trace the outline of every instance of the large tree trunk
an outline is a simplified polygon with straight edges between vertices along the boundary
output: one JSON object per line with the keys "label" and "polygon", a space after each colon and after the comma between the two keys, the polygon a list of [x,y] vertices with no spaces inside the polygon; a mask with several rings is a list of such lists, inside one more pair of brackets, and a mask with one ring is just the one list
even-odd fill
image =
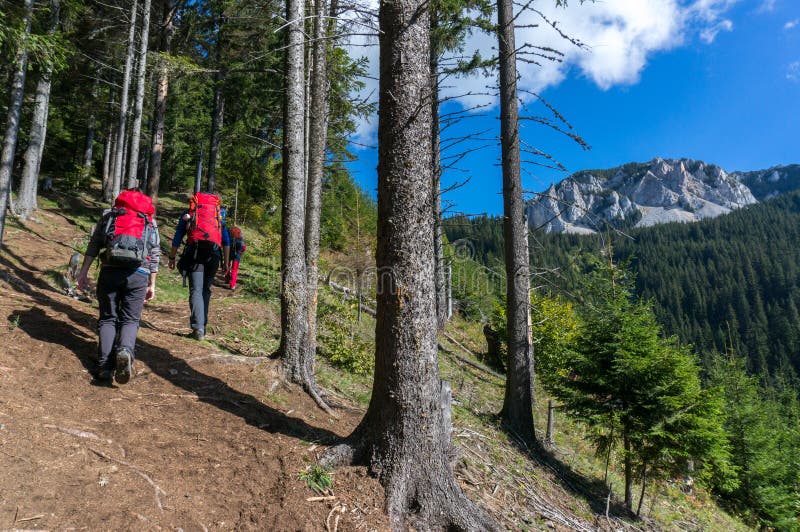
{"label": "large tree trunk", "polygon": [[[24,164],[20,184],[17,211],[19,218],[25,220],[38,208],[37,200],[39,175],[46,136],[53,66],[50,62],[44,66],[37,84],[34,103],[34,111],[32,119],[28,146],[24,156]],[[53,35],[57,30],[59,19],[60,0],[51,0],[51,19],[48,34]]]}
{"label": "large tree trunk", "polygon": [[219,71],[215,76],[214,107],[212,113],[212,118],[211,133],[209,155],[209,163],[207,180],[209,192],[213,192],[215,187],[216,169],[219,161],[221,141],[221,131],[223,126],[224,118],[223,74]]}
{"label": "large tree trunk", "polygon": [[117,127],[117,136],[114,159],[114,169],[109,189],[105,191],[104,198],[107,202],[113,201],[119,193],[121,188],[125,169],[125,160],[129,88],[135,50],[135,33],[138,10],[138,0],[133,0],[132,4],[125,65],[123,73],[123,80],[121,92],[119,121]]}
{"label": "large tree trunk", "polygon": [[24,16],[23,20],[24,36],[16,53],[10,93],[10,101],[7,112],[6,123],[6,129],[3,141],[2,154],[0,158],[0,247],[2,247],[6,215],[11,197],[11,178],[19,130],[19,125],[27,68],[28,55],[27,40],[30,33],[33,4],[33,0],[24,0]]}
{"label": "large tree trunk", "polygon": [[[159,71],[154,119],[150,164],[146,193],[155,201],[159,190],[164,144],[164,134],[168,92],[169,88],[169,74],[167,62],[162,62]],[[171,50],[171,45],[175,27],[173,21],[175,15],[176,5],[175,0],[163,0],[163,21],[164,25],[160,49],[165,54],[169,54]]]}
{"label": "large tree trunk", "polygon": [[280,349],[284,373],[290,381],[302,384],[308,382],[307,373],[308,369],[304,363],[307,334],[307,280],[305,268],[305,249],[304,245],[305,225],[304,205],[305,189],[304,162],[304,117],[305,113],[304,76],[304,0],[286,0],[286,19],[290,22],[286,29],[287,34],[283,145],[283,172],[282,239],[281,338]]}
{"label": "large tree trunk", "polygon": [[223,82],[222,74],[217,72],[216,79],[216,86],[214,96],[214,107],[212,115],[212,123],[209,156],[209,164],[207,180],[208,184],[208,191],[213,192],[215,188],[216,172],[220,157],[221,133],[224,121],[224,98],[222,86]]}
{"label": "large tree trunk", "polygon": [[52,70],[46,67],[37,83],[31,127],[28,146],[24,155],[24,163],[19,188],[19,192],[16,205],[16,213],[21,220],[27,220],[38,207],[37,199],[38,189],[38,180],[46,133]]}
{"label": "large tree trunk", "polygon": [[393,530],[417,529],[492,530],[498,528],[457,486],[448,459],[451,448],[448,400],[441,400],[448,386],[439,379],[437,361],[437,338],[434,287],[434,264],[433,181],[431,173],[431,126],[428,4],[421,0],[386,0],[380,5],[380,63],[378,196],[376,358],[372,398],[364,419],[343,444],[329,449],[323,457],[323,464],[365,463],[386,488],[388,516]]}
{"label": "large tree trunk", "polygon": [[[435,287],[437,324],[439,331],[444,329],[448,318],[443,241],[443,233],[441,219],[441,177],[442,173],[439,113],[439,52],[431,45],[430,53],[431,83],[431,109],[432,115],[431,128],[432,150],[432,168],[433,188],[435,192],[433,214],[434,223],[435,261]],[[431,15],[431,30],[436,30],[438,23],[435,11]]]}
{"label": "large tree trunk", "polygon": [[299,383],[310,391],[322,408],[327,408],[318,396],[314,375],[314,366],[317,344],[317,309],[318,297],[320,229],[322,198],[322,182],[325,160],[327,140],[328,96],[327,62],[326,17],[326,0],[315,0],[314,9],[314,36],[311,78],[308,144],[308,175],[306,201],[305,254],[308,296],[307,311],[308,321],[307,338],[302,362],[304,382]]}
{"label": "large tree trunk", "polygon": [[[103,170],[102,182],[103,198],[107,201],[111,201],[107,198],[113,198],[113,189],[114,177],[113,177],[115,166],[117,132],[115,123],[113,119],[109,118],[109,122],[105,140]],[[116,93],[111,87],[109,90],[109,117],[113,117],[115,108],[115,101]],[[114,77],[112,73],[111,80],[113,81]]]}
{"label": "large tree trunk", "polygon": [[140,47],[138,61],[137,82],[133,113],[132,129],[130,138],[129,165],[127,179],[127,188],[134,188],[138,186],[139,151],[142,119],[145,90],[147,56],[149,37],[149,29],[151,6],[151,0],[144,0],[142,27],[140,34]]}
{"label": "large tree trunk", "polygon": [[532,377],[533,355],[529,334],[530,288],[527,232],[520,172],[520,154],[519,121],[513,6],[512,0],[497,0],[500,83],[502,166],[503,179],[505,260],[507,283],[507,335],[508,359],[506,386],[502,417],[508,428],[526,441],[535,441],[535,437],[532,413]]}
{"label": "large tree trunk", "polygon": [[109,126],[104,142],[103,164],[102,171],[102,187],[105,192],[110,180],[110,173],[113,166],[112,158],[113,156],[113,146],[114,130],[112,125]]}
{"label": "large tree trunk", "polygon": [[96,130],[96,126],[95,103],[97,98],[98,88],[98,80],[96,78],[93,84],[92,97],[89,114],[87,121],[87,132],[82,169],[82,178],[87,179],[91,176],[94,156],[94,145]]}

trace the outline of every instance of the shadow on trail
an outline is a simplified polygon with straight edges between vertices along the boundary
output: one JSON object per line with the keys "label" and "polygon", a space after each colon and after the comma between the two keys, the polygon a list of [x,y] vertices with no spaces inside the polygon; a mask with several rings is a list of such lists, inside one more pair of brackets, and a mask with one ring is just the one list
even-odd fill
{"label": "shadow on trail", "polygon": [[73,326],[65,322],[49,317],[41,307],[35,306],[23,311],[16,311],[9,317],[9,321],[15,320],[18,328],[26,333],[30,337],[41,342],[59,345],[72,351],[88,372],[93,372],[96,366],[96,356],[92,357],[91,353],[97,353],[97,344],[95,338],[86,336]]}
{"label": "shadow on trail", "polygon": [[[220,379],[200,372],[185,360],[174,356],[166,349],[138,339],[135,358],[141,363],[145,363],[154,374],[198,397],[198,401],[206,403],[245,420],[248,424],[270,433],[278,433],[294,438],[323,443],[339,441],[340,436],[328,430],[310,425],[300,419],[291,417],[261,402],[251,395],[236,390]],[[27,311],[16,311],[14,315],[20,315],[19,327],[35,339],[46,342],[61,345],[74,353],[84,366],[92,363],[88,355],[96,349],[96,341],[80,334],[73,326],[47,315],[41,308],[34,307]],[[11,287],[22,294],[29,295],[39,304],[66,315],[74,322],[91,330],[96,327],[97,317],[49,296],[46,292],[55,290],[35,276],[34,272],[39,272],[6,248],[5,251],[28,271],[19,268],[0,254],[0,264],[9,267],[22,279],[38,290],[29,293],[17,287]]]}

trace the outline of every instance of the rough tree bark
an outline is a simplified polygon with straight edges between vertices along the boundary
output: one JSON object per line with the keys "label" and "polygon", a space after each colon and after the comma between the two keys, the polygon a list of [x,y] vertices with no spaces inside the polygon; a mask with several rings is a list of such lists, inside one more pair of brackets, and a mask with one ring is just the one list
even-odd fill
{"label": "rough tree bark", "polygon": [[304,382],[299,383],[310,392],[322,409],[330,410],[319,395],[314,376],[314,366],[317,344],[317,312],[319,269],[318,265],[320,241],[320,226],[322,199],[322,182],[327,144],[328,106],[327,49],[326,30],[329,26],[326,22],[326,0],[314,0],[314,41],[312,47],[312,59],[308,143],[308,172],[306,200],[305,243],[305,260],[308,296],[307,305],[307,338],[302,361]]}
{"label": "rough tree bark", "polygon": [[129,155],[129,164],[126,188],[137,188],[139,160],[139,153],[142,119],[145,91],[147,55],[149,40],[149,28],[151,8],[151,0],[144,0],[142,25],[140,33],[140,45],[138,61],[137,82],[132,119]]}
{"label": "rough tree bark", "polygon": [[[150,164],[146,193],[155,201],[159,190],[164,144],[164,134],[169,86],[169,74],[167,62],[162,61],[159,70],[155,108],[154,113],[152,142]],[[162,53],[167,54],[171,53],[171,45],[175,27],[173,22],[176,8],[175,0],[163,0],[163,29],[160,49]]]}
{"label": "rough tree bark", "polygon": [[[29,143],[24,156],[24,163],[21,178],[16,208],[18,217],[23,220],[28,219],[37,208],[38,180],[46,136],[53,67],[52,63],[48,61],[43,67],[36,88],[34,103],[34,109],[29,138]],[[50,24],[47,34],[52,35],[56,32],[59,22],[60,0],[52,0],[50,6]]]}
{"label": "rough tree bark", "polygon": [[[433,211],[435,248],[435,286],[437,325],[439,330],[444,330],[448,319],[445,274],[441,204],[441,147],[439,113],[439,51],[432,45],[430,51],[431,87],[431,109],[432,169],[433,187],[435,194]],[[431,30],[436,31],[438,24],[438,20],[434,10],[431,14]]]}
{"label": "rough tree bark", "polygon": [[2,154],[0,158],[0,246],[2,248],[6,214],[11,198],[11,178],[19,130],[19,125],[27,68],[28,55],[27,38],[30,33],[33,7],[33,0],[24,0],[24,12],[22,24],[24,29],[24,36],[16,53],[10,91],[10,101],[7,112],[6,123],[6,129],[3,141]]}
{"label": "rough tree bark", "polygon": [[87,179],[91,176],[94,156],[94,145],[96,130],[96,125],[95,104],[98,94],[99,79],[95,77],[92,90],[89,114],[87,121],[87,132],[82,169],[82,178]]}
{"label": "rough tree bark", "polygon": [[112,159],[113,155],[113,144],[114,132],[113,125],[109,125],[104,142],[103,164],[102,171],[102,187],[105,192],[110,181],[110,174],[113,167],[113,163]]}
{"label": "rough tree bark", "polygon": [[532,369],[533,353],[529,335],[530,287],[526,221],[520,171],[520,150],[516,58],[513,6],[512,0],[497,0],[498,22],[497,29],[499,54],[501,138],[504,212],[503,220],[507,293],[507,337],[508,359],[505,395],[501,415],[505,424],[520,437],[530,442],[535,441],[535,437],[532,413]]}
{"label": "rough tree bark", "polygon": [[288,380],[304,385],[309,381],[304,360],[307,335],[307,303],[308,299],[304,241],[305,223],[304,126],[305,105],[304,62],[304,0],[286,0],[286,18],[289,22],[286,28],[285,91],[284,107],[282,209],[282,238],[281,334],[280,351],[284,373]]}
{"label": "rough tree bark", "polygon": [[207,181],[208,185],[207,188],[209,192],[213,192],[215,187],[216,170],[219,160],[221,141],[221,132],[224,120],[224,101],[223,88],[224,78],[220,70],[215,75],[214,107],[212,113],[212,120],[210,141],[208,170]]}
{"label": "rough tree bark", "polygon": [[125,168],[125,161],[126,141],[129,88],[135,50],[135,38],[136,22],[138,11],[138,0],[133,0],[130,17],[126,56],[120,100],[120,109],[114,158],[114,168],[110,182],[110,187],[104,193],[104,201],[111,202],[119,194],[123,179],[123,175]]}
{"label": "rough tree bark", "polygon": [[451,449],[447,385],[439,379],[437,361],[437,337],[434,286],[434,226],[432,214],[435,194],[431,172],[431,126],[428,4],[422,0],[384,0],[380,6],[380,58],[377,271],[376,361],[372,397],[364,419],[345,442],[328,450],[322,458],[323,465],[367,464],[386,489],[386,507],[392,530],[405,530],[408,525],[419,530],[493,530],[499,527],[465,496],[456,483],[447,457]]}
{"label": "rough tree bark", "polygon": [[[219,163],[222,130],[224,121],[224,82],[226,74],[223,62],[223,55],[224,41],[223,26],[225,22],[225,13],[221,10],[217,32],[216,55],[217,71],[215,75],[215,87],[211,129],[210,136],[209,159],[207,174],[208,191],[213,193],[215,186],[216,170]],[[301,142],[301,156],[304,146]],[[301,72],[304,67],[301,59]],[[291,27],[288,31],[291,38]],[[301,6],[302,14],[305,6]],[[303,128],[301,120],[301,133]]]}
{"label": "rough tree bark", "polygon": [[113,88],[114,74],[113,71],[110,75],[109,86],[109,111],[108,109],[109,122],[107,127],[104,151],[104,155],[102,185],[103,197],[105,201],[111,201],[106,198],[112,197],[113,192],[113,188],[116,151],[116,143],[117,133],[115,121],[111,118],[114,114],[116,102],[116,92]]}

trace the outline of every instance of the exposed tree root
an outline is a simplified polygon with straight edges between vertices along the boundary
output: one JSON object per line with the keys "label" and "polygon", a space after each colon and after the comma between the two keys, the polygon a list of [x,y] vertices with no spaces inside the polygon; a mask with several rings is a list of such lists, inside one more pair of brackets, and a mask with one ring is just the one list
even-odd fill
{"label": "exposed tree root", "polygon": [[500,530],[498,524],[482,510],[466,497],[456,483],[446,462],[437,465],[445,470],[440,475],[430,469],[428,461],[422,462],[416,457],[409,457],[404,460],[396,456],[384,464],[376,446],[366,443],[371,436],[363,424],[346,440],[324,452],[319,464],[328,467],[351,465],[366,465],[379,479],[386,489],[386,509],[393,531],[403,531],[411,527],[418,530],[455,530],[467,532],[478,532]]}
{"label": "exposed tree root", "polygon": [[284,373],[286,381],[299,385],[312,398],[319,408],[335,419],[339,419],[339,417],[327,403],[324,399],[323,394],[317,384],[312,372],[308,368],[302,361],[294,367],[286,365],[286,361],[284,359]]}
{"label": "exposed tree root", "polygon": [[326,412],[330,416],[336,419],[340,418],[325,401],[322,397],[318,388],[315,382],[306,382],[302,384],[304,389],[311,397],[315,402],[319,408]]}
{"label": "exposed tree root", "polygon": [[241,355],[212,353],[213,354],[196,357],[176,362],[176,364],[204,361],[205,360],[213,360],[220,363],[227,364],[257,365],[269,361],[272,357],[250,357]]}
{"label": "exposed tree root", "polygon": [[140,476],[151,485],[154,489],[155,502],[159,510],[163,512],[163,507],[160,495],[167,496],[167,493],[146,474],[146,473],[136,466],[126,461],[113,458],[102,452],[93,448],[89,447],[89,450],[95,454],[107,460],[127,467]]}

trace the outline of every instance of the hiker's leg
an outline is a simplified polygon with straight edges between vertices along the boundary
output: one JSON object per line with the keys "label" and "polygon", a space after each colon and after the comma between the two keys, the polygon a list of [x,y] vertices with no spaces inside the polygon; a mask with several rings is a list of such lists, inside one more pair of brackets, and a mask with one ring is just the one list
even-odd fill
{"label": "hiker's leg", "polygon": [[118,347],[122,347],[127,348],[133,357],[138,329],[149,279],[147,275],[135,272],[127,276],[125,291],[121,291],[119,318],[120,329]]}
{"label": "hiker's leg", "polygon": [[109,268],[102,268],[98,279],[97,292],[99,311],[98,327],[99,345],[98,370],[109,370],[113,368],[114,359],[110,356],[113,350],[117,331],[117,315],[119,292],[119,271]]}
{"label": "hiker's leg", "polygon": [[239,261],[235,259],[232,263],[230,275],[230,289],[234,289],[237,283],[238,272],[239,266]]}
{"label": "hiker's leg", "polygon": [[201,263],[193,267],[188,273],[190,297],[189,295],[190,311],[190,325],[193,330],[199,330],[204,331],[206,323],[205,315],[206,317],[205,305],[203,296],[204,282],[204,267]]}
{"label": "hiker's leg", "polygon": [[204,318],[204,327],[207,326],[211,295],[211,287],[217,272],[219,265],[219,259],[215,258],[212,258],[204,265],[205,273],[203,281],[203,292]]}

